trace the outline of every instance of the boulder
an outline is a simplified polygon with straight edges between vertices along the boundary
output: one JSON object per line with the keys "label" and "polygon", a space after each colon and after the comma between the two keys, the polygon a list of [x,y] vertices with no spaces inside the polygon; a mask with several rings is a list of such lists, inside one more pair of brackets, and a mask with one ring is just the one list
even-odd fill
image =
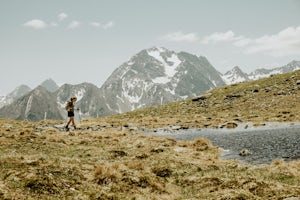
{"label": "boulder", "polygon": [[206,94],[192,98],[192,101],[200,101],[208,99],[210,97],[211,97],[212,94],[210,93],[208,93]]}
{"label": "boulder", "polygon": [[220,128],[225,128],[232,129],[237,127],[239,125],[237,123],[233,122],[228,122],[220,126]]}
{"label": "boulder", "polygon": [[242,156],[248,156],[252,154],[250,150],[246,149],[244,149],[240,151],[239,155]]}
{"label": "boulder", "polygon": [[172,126],[171,129],[174,130],[179,130],[183,127],[179,126]]}

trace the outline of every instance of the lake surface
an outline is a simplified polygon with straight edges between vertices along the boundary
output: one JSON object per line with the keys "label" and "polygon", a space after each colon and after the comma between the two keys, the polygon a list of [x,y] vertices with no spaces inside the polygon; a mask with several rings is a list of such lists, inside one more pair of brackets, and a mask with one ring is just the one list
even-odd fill
{"label": "lake surface", "polygon": [[[156,132],[149,132],[144,134],[158,135],[161,136],[171,137],[177,140],[193,140],[200,137],[204,137],[209,139],[213,145],[221,147],[222,151],[221,159],[237,159],[244,163],[259,164],[270,163],[275,160],[280,159],[287,161],[298,159],[300,159],[300,123],[265,123],[265,125],[256,127],[249,123],[240,125],[234,129],[195,129],[181,130],[174,132],[159,130]],[[252,154],[248,156],[240,156],[239,154],[242,149],[248,149]]]}

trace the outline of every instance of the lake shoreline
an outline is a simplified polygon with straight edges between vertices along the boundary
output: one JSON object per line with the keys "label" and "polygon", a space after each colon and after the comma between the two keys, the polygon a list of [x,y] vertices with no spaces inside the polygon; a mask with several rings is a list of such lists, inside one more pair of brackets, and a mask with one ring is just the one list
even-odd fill
{"label": "lake shoreline", "polygon": [[[214,146],[219,146],[221,153],[220,159],[235,159],[247,164],[269,164],[276,160],[281,160],[288,161],[300,159],[300,143],[299,139],[300,133],[300,122],[265,122],[260,124],[248,123],[243,123],[232,129],[225,128],[211,129],[192,129],[173,131],[166,131],[166,129],[157,130],[156,132],[147,132],[144,134],[156,135],[164,137],[170,137],[176,140],[192,140],[199,137],[203,137],[209,139]],[[250,151],[247,156],[241,156],[240,153],[244,150]]]}

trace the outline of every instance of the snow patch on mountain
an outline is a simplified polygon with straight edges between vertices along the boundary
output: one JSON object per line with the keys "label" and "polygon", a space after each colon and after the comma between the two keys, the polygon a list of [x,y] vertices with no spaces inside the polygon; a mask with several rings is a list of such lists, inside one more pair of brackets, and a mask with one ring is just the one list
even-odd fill
{"label": "snow patch on mountain", "polygon": [[165,84],[171,81],[172,77],[177,73],[177,68],[181,63],[182,62],[174,52],[172,52],[171,56],[166,54],[170,53],[169,52],[167,49],[163,48],[153,48],[148,50],[147,51],[148,55],[151,56],[161,63],[164,70],[165,76],[163,76],[157,77],[152,80],[154,83],[163,84]]}
{"label": "snow patch on mountain", "polygon": [[255,70],[255,71],[248,74],[243,72],[239,67],[235,67],[231,70],[227,72],[223,75],[222,76],[223,79],[226,84],[231,84],[245,81],[256,80],[269,77],[269,76],[279,74],[295,71],[300,69],[300,61],[293,61],[284,66],[271,69],[260,68]]}
{"label": "snow patch on mountain", "polygon": [[84,88],[79,89],[76,93],[75,96],[76,98],[77,96],[77,101],[80,101],[84,96],[86,92]]}
{"label": "snow patch on mountain", "polygon": [[241,82],[248,81],[249,79],[248,75],[241,70],[238,66],[235,66],[233,69],[225,73],[222,77],[225,83],[228,84],[238,83]]}
{"label": "snow patch on mountain", "polygon": [[161,53],[165,52],[165,50],[161,48],[155,48],[147,51],[148,55],[152,56],[154,58],[165,65],[168,65],[165,61],[163,57],[162,58]]}
{"label": "snow patch on mountain", "polygon": [[27,103],[25,111],[25,117],[27,118],[32,105],[33,96],[31,95],[28,100]]}
{"label": "snow patch on mountain", "polygon": [[246,81],[246,80],[245,78],[235,74],[226,74],[222,76],[223,79],[226,84],[230,84],[242,82]]}
{"label": "snow patch on mountain", "polygon": [[151,80],[155,83],[160,84],[165,84],[169,82],[170,82],[170,78],[165,76],[161,77],[157,77]]}

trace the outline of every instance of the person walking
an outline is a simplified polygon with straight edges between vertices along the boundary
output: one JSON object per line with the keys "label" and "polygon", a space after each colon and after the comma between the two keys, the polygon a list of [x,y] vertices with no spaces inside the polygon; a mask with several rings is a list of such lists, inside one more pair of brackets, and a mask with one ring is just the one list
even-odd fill
{"label": "person walking", "polygon": [[[66,130],[69,131],[69,126],[71,122],[74,128],[75,130],[76,128],[76,127],[74,119],[75,114],[74,113],[75,107],[75,103],[77,100],[77,98],[76,97],[72,97],[69,102],[68,101],[66,106],[67,107],[65,107],[68,113],[69,121],[68,121],[66,126],[65,127]],[[77,110],[79,110],[78,107]]]}

